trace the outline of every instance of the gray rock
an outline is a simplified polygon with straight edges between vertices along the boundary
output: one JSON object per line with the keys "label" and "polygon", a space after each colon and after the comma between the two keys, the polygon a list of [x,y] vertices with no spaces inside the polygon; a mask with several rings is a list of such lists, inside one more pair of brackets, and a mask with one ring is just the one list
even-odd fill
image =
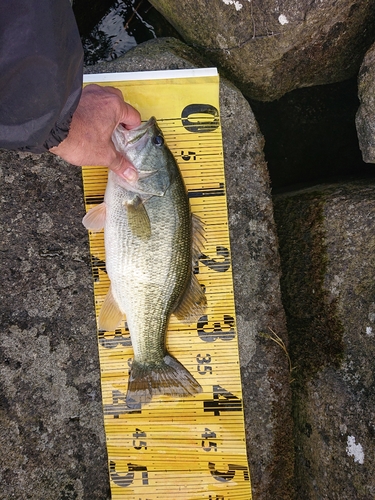
{"label": "gray rock", "polygon": [[356,117],[356,123],[359,145],[362,152],[363,161],[370,163],[375,163],[375,43],[367,52],[361,66],[358,77],[358,94],[360,101],[360,105]]}
{"label": "gray rock", "polygon": [[279,289],[279,261],[268,175],[262,150],[263,140],[251,110],[241,93],[223,80],[221,87],[221,107],[230,229],[239,339],[240,359],[245,409],[246,434],[248,442],[248,453],[254,498],[261,499],[277,498],[281,500],[293,498],[292,483],[293,463],[292,426],[290,408],[289,366],[281,347],[274,343],[271,338],[275,331],[286,343],[285,320]]}
{"label": "gray rock", "polygon": [[80,221],[84,213],[81,175],[80,170],[48,154],[42,156],[19,154],[2,150],[0,154],[1,200],[2,227],[1,236],[2,278],[0,308],[2,333],[0,337],[0,475],[1,481],[0,496],[1,500],[82,499],[109,499],[109,488],[102,411],[95,321],[93,313],[93,291],[87,234]]}
{"label": "gray rock", "polygon": [[374,299],[375,249],[375,180],[360,183],[320,186],[303,191],[281,195],[275,197],[275,216],[278,229],[283,276],[282,283],[283,302],[286,310],[292,362],[294,367],[292,384],[295,421],[297,497],[308,500],[321,498],[333,500],[345,498],[367,500],[375,497],[375,378],[374,368],[375,346],[375,304]]}
{"label": "gray rock", "polygon": [[286,0],[281,3],[273,0],[222,0],[215,0],[208,3],[204,0],[180,0],[177,7],[175,0],[151,0],[151,2],[179,32],[186,42],[208,56],[231,81],[235,82],[246,96],[265,101],[277,99],[292,89],[341,81],[355,75],[365,52],[375,38],[375,11],[373,1],[362,2],[350,0],[327,0],[320,2]]}
{"label": "gray rock", "polygon": [[[1,499],[108,499],[108,466],[106,458],[99,384],[100,380],[93,306],[93,293],[86,231],[81,224],[83,212],[83,197],[79,170],[49,155],[38,157],[3,151],[0,155],[2,174],[2,212],[4,216],[2,255],[4,259],[1,308],[3,333],[0,339],[1,352],[0,447]],[[268,176],[262,151],[263,140],[248,103],[237,89],[224,80],[221,85],[221,105],[238,325],[248,450],[254,496],[258,499],[292,499],[293,450],[288,361],[283,350],[271,338],[271,329],[286,341],[286,329],[279,288],[279,263]],[[91,72],[133,71],[207,66],[206,62],[183,44],[167,40],[148,43],[138,47],[114,62],[87,69]]]}

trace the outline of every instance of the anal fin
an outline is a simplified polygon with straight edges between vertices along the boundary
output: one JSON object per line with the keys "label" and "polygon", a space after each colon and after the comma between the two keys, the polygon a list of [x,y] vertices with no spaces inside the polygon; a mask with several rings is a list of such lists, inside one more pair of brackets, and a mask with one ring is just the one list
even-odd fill
{"label": "anal fin", "polygon": [[99,314],[99,329],[107,331],[114,331],[121,321],[123,314],[113,296],[111,288],[110,288],[106,296]]}

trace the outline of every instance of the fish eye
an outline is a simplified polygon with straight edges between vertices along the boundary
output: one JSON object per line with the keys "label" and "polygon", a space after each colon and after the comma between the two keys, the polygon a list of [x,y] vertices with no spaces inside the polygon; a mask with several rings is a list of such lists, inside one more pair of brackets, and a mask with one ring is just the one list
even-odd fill
{"label": "fish eye", "polygon": [[163,136],[159,135],[155,135],[154,137],[153,135],[152,141],[154,145],[159,147],[163,145],[164,144],[164,140]]}

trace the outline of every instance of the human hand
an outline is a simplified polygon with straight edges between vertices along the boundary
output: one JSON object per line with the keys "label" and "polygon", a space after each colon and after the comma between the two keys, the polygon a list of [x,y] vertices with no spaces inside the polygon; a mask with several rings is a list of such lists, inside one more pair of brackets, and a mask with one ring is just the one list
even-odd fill
{"label": "human hand", "polygon": [[108,167],[129,182],[134,182],[138,176],[134,166],[120,153],[116,150],[111,138],[113,132],[120,122],[125,128],[132,129],[140,125],[141,121],[139,112],[129,104],[124,101],[121,91],[113,87],[102,87],[92,83],[84,88],[77,108],[73,115],[68,136],[57,146],[52,147],[49,151],[59,156],[70,163],[77,166],[88,165],[99,165]]}

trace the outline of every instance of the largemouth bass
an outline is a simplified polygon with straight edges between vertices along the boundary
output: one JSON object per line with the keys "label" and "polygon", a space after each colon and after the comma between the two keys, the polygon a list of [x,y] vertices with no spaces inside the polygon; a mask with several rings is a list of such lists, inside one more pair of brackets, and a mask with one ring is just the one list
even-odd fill
{"label": "largemouth bass", "polygon": [[135,184],[129,184],[110,170],[103,203],[90,210],[83,219],[83,223],[88,229],[99,230],[104,227],[106,267],[111,284],[99,315],[99,328],[108,331],[115,330],[125,314],[131,337],[134,354],[128,383],[127,402],[128,406],[147,403],[157,394],[179,397],[189,396],[201,392],[201,386],[184,366],[166,350],[166,333],[170,316],[173,312],[179,319],[189,321],[202,315],[206,305],[205,295],[192,270],[193,264],[201,253],[204,240],[202,225],[197,217],[192,217],[185,186],[175,159],[164,142],[163,134],[153,117],[148,122],[133,130],[127,130],[119,124],[112,137],[115,147],[130,160],[138,171],[139,179]]}

